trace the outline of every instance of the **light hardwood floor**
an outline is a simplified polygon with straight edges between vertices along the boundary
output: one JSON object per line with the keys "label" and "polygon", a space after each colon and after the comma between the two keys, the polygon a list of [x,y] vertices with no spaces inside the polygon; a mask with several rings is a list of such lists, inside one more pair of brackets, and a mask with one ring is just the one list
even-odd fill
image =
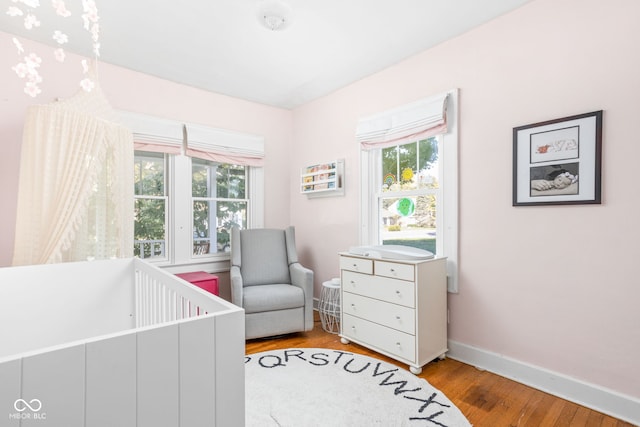
{"label": "light hardwood floor", "polygon": [[[451,359],[432,362],[425,366],[419,376],[443,392],[463,413],[474,427],[509,427],[513,426],[552,427],[584,427],[633,427],[633,425],[496,375]],[[294,348],[321,348],[336,349],[363,354],[393,363],[405,369],[407,366],[356,344],[342,345],[338,336],[323,331],[317,313],[313,331],[269,339],[248,340],[246,344],[246,353],[250,354],[277,349]]]}

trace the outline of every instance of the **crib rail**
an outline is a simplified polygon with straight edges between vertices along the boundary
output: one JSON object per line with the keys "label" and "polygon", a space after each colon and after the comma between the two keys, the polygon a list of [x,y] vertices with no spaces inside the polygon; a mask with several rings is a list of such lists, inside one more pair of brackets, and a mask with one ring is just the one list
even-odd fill
{"label": "crib rail", "polygon": [[[30,338],[23,341],[43,341],[39,344],[13,346],[14,353],[0,354],[0,407],[9,410],[0,414],[0,426],[28,426],[100,427],[123,426],[150,427],[166,426],[187,427],[243,427],[245,422],[244,399],[244,310],[142,260],[131,258],[123,259],[0,269],[0,307],[0,325],[0,347],[15,340],[20,334],[1,334],[6,329],[16,330]],[[58,331],[64,332],[78,326],[78,331],[51,338]],[[37,409],[15,405],[35,402]]]}
{"label": "crib rail", "polygon": [[135,282],[134,291],[135,311],[134,315],[136,328],[185,319],[229,310],[229,304],[214,297],[209,293],[169,273],[156,269],[151,268],[148,264],[141,262],[135,262]]}

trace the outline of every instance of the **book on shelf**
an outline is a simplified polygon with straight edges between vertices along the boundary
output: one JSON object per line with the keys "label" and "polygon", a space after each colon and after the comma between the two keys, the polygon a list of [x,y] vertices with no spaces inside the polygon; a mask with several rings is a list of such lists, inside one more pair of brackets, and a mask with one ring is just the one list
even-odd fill
{"label": "book on shelf", "polygon": [[339,187],[338,180],[338,165],[336,161],[318,164],[305,167],[301,169],[301,184],[302,192],[311,192],[335,189]]}

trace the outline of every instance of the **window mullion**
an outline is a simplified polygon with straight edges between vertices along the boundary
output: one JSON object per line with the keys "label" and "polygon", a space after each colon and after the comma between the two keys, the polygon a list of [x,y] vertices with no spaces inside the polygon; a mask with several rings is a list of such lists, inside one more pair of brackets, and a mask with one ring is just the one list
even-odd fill
{"label": "window mullion", "polygon": [[170,202],[172,215],[171,234],[173,244],[171,245],[173,249],[172,264],[183,264],[188,263],[191,259],[193,229],[191,179],[192,181],[191,160],[189,157],[181,155],[172,156],[171,166],[172,180]]}

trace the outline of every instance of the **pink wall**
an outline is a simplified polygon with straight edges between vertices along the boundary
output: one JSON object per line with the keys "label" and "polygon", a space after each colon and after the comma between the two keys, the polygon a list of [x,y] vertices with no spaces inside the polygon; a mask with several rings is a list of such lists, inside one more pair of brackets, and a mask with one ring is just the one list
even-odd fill
{"label": "pink wall", "polygon": [[[357,118],[453,88],[460,88],[460,229],[460,292],[449,297],[451,313],[450,339],[639,398],[638,375],[632,380],[640,355],[640,280],[637,273],[640,233],[636,214],[640,208],[635,174],[640,153],[637,129],[640,93],[640,28],[636,22],[640,12],[640,1],[623,0],[607,3],[596,0],[537,0],[516,11],[294,111],[294,151],[290,174],[296,178],[301,166],[335,158],[346,158],[346,196],[311,201],[299,193],[295,178],[291,183],[291,219],[297,228],[300,246],[307,249],[306,260],[317,273],[316,291],[322,281],[338,275],[338,259],[336,253],[358,243],[359,185],[359,153],[354,134]],[[603,204],[598,206],[512,207],[512,127],[604,109]]]}
{"label": "pink wall", "polygon": [[[536,0],[526,6],[459,37],[292,112],[209,93],[104,64],[100,68],[102,87],[115,108],[264,135],[266,139],[266,225],[276,227],[295,224],[301,260],[316,271],[316,292],[321,282],[338,275],[337,253],[359,242],[359,151],[353,137],[357,118],[453,88],[460,88],[460,293],[450,296],[450,339],[637,397],[640,391],[632,376],[640,356],[640,284],[635,265],[640,231],[636,218],[640,207],[635,176],[640,150],[635,127],[640,96],[640,32],[634,18],[640,15],[640,3],[635,0]],[[604,109],[603,204],[598,206],[511,207],[511,133],[514,126]],[[0,265],[8,265],[11,258],[21,130],[25,108],[34,101],[23,94],[11,69],[16,57],[9,54],[0,58],[0,139],[3,149],[0,164]],[[346,159],[346,196],[311,200],[299,193],[298,183],[300,167],[337,158]],[[36,103],[73,95],[79,76],[77,61],[72,56],[63,71],[42,69],[46,93]],[[0,46],[12,46],[9,36],[0,32]]]}
{"label": "pink wall", "polygon": [[[106,64],[100,63],[99,70],[101,86],[113,108],[215,127],[265,136],[265,226],[282,227],[289,225],[289,171],[286,167],[289,163],[292,127],[292,115],[291,111],[249,102],[200,90]],[[35,51],[44,59],[40,72],[44,80],[42,86],[43,92],[35,100],[22,92],[22,83],[11,68],[18,60],[10,35],[0,32],[0,44],[5,54],[0,57],[0,142],[3,152],[0,158],[0,198],[3,202],[3,207],[0,211],[0,266],[10,265],[12,259],[21,139],[24,115],[27,107],[32,104],[50,102],[57,97],[66,98],[76,93],[81,76],[80,58],[70,54],[63,65],[53,60],[53,48],[23,40],[27,52]]]}

